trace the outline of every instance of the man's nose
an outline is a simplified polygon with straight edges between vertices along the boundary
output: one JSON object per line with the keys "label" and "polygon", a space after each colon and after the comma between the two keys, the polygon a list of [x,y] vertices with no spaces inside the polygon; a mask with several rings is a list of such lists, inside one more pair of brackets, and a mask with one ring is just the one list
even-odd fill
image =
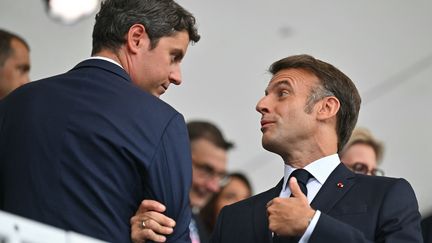
{"label": "man's nose", "polygon": [[180,85],[182,82],[182,78],[180,65],[176,65],[170,73],[169,78],[170,82],[176,85]]}
{"label": "man's nose", "polygon": [[266,105],[267,96],[265,96],[261,98],[258,102],[256,106],[256,111],[262,114],[269,111],[268,110],[268,109]]}
{"label": "man's nose", "polygon": [[207,186],[208,190],[209,190],[215,193],[219,191],[220,189],[220,179],[216,177],[214,177],[210,178],[207,182]]}

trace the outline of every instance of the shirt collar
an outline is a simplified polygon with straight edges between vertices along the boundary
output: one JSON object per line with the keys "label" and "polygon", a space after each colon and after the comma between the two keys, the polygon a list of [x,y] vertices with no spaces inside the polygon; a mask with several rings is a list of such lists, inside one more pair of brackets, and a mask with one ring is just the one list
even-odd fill
{"label": "shirt collar", "polygon": [[88,58],[85,60],[97,59],[104,60],[112,63],[117,65],[123,69],[125,69],[121,66],[122,65],[112,59],[106,57],[98,56],[92,56]]}
{"label": "shirt collar", "polygon": [[[334,154],[327,156],[314,161],[303,168],[313,175],[316,180],[322,185],[327,179],[333,170],[340,164],[340,160],[338,154]],[[295,168],[289,165],[285,164],[284,171],[284,188],[287,183],[288,179],[290,175],[295,169]]]}

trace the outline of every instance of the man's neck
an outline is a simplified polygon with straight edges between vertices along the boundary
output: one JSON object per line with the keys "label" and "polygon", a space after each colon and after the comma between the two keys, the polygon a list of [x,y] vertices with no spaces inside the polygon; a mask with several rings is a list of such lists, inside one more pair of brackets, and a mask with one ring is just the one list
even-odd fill
{"label": "man's neck", "polygon": [[337,153],[337,145],[331,146],[320,146],[317,144],[314,146],[305,146],[302,148],[290,151],[285,154],[281,156],[285,163],[286,164],[291,166],[295,168],[303,168],[309,164],[317,160],[330,155]]}
{"label": "man's neck", "polygon": [[100,57],[107,58],[112,60],[118,64],[124,68],[122,69],[128,70],[129,65],[126,64],[129,63],[124,60],[127,60],[124,54],[123,55],[121,49],[116,53],[110,50],[104,49],[92,55],[94,57]]}

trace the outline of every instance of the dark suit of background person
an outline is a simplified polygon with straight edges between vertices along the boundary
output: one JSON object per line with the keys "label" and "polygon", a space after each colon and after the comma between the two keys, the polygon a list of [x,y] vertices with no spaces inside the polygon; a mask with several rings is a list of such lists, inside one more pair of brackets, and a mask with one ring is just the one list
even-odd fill
{"label": "dark suit of background person", "polygon": [[[348,169],[345,165],[341,164],[336,151],[341,149],[347,141],[356,123],[360,106],[360,97],[357,90],[351,80],[333,66],[306,55],[286,57],[274,63],[270,68],[273,77],[266,90],[266,96],[258,102],[257,109],[262,115],[261,123],[263,135],[262,142],[265,149],[281,155],[285,162],[285,182],[293,169],[304,168],[317,177],[308,180],[308,190],[315,188],[310,186],[321,178],[320,173],[326,170],[328,177],[324,181],[313,199],[307,198],[300,190],[295,180],[290,180],[289,189],[295,192],[295,197],[279,198],[284,180],[280,181],[276,187],[250,198],[222,209],[210,242],[236,243],[297,242],[288,240],[289,237],[296,237],[305,242],[422,242],[420,230],[420,216],[414,192],[408,182],[403,179],[358,175]],[[280,241],[272,238],[272,232],[279,237]]]}
{"label": "dark suit of background person", "polygon": [[[167,240],[175,242],[190,242],[188,227],[191,215],[188,196],[191,179],[191,157],[187,129],[182,115],[157,97],[163,93],[170,83],[180,84],[179,63],[186,51],[189,41],[198,41],[199,37],[193,25],[195,20],[191,15],[174,2],[154,0],[145,1],[132,0],[128,1],[104,1],[97,17],[93,37],[93,48],[92,55],[101,57],[83,61],[67,73],[33,82],[18,89],[0,103],[0,209],[58,227],[112,242],[130,242],[130,219],[143,199],[155,199],[167,205],[166,214],[176,219],[177,227]],[[165,16],[167,32],[159,28],[159,41],[150,48],[151,41],[146,33],[152,31],[151,26],[145,27],[138,21],[148,13]],[[111,31],[104,25],[114,25],[125,32],[103,35],[112,37],[106,41],[97,31]],[[157,65],[159,69],[141,70],[143,65]],[[115,34],[124,38],[117,38],[117,49],[112,49]],[[128,22],[121,22],[122,15],[129,15]],[[175,15],[174,23],[169,22],[168,14]],[[119,18],[113,16],[112,11],[116,11]],[[184,21],[178,21],[179,15]],[[167,64],[160,59],[168,60]]]}
{"label": "dark suit of background person", "polygon": [[197,232],[199,236],[200,243],[205,243],[209,242],[209,237],[210,233],[207,229],[198,214],[192,214],[192,218],[194,221],[196,226]]}
{"label": "dark suit of background person", "polygon": [[422,219],[421,224],[424,241],[424,243],[432,243],[432,215],[428,215],[428,216]]}

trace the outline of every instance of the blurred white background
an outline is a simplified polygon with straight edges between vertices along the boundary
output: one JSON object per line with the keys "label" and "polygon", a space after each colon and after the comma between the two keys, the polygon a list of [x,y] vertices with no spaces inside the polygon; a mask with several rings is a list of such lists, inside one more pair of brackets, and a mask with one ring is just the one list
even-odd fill
{"label": "blurred white background", "polygon": [[[236,143],[236,148],[230,154],[229,169],[245,171],[253,181],[255,192],[260,192],[275,185],[283,175],[283,163],[280,158],[262,149],[259,116],[255,109],[255,104],[262,95],[270,77],[266,70],[272,62],[289,55],[306,53],[334,64],[354,80],[363,98],[363,102],[358,125],[369,128],[378,138],[385,142],[386,149],[382,166],[388,176],[406,178],[414,188],[420,204],[421,213],[432,212],[432,194],[430,190],[432,139],[432,112],[428,109],[432,104],[432,1],[426,0],[368,0],[356,1],[334,0],[321,1],[261,0],[178,0],[180,4],[196,15],[202,40],[190,48],[183,63],[183,85],[171,88],[162,98],[183,113],[187,119],[205,119],[215,122],[229,139]],[[76,24],[63,26],[47,17],[42,0],[0,0],[0,27],[18,33],[30,43],[32,64],[31,79],[35,80],[67,71],[80,61],[88,57],[91,50],[91,37],[94,15]]]}

